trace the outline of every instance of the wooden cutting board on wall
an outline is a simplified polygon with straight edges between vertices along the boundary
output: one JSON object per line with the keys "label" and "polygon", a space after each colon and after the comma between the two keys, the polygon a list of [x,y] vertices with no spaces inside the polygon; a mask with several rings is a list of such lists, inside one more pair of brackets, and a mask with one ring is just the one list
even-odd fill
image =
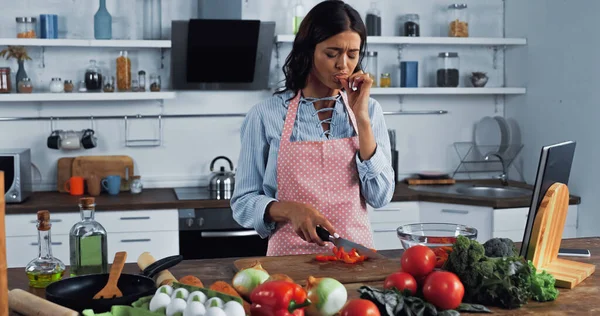
{"label": "wooden cutting board on wall", "polygon": [[134,165],[133,160],[131,157],[123,155],[113,155],[111,156],[81,156],[77,157],[73,160],[71,172],[71,176],[79,176],[87,178],[91,175],[95,175],[101,179],[102,179],[110,175],[117,175],[121,176],[121,191],[129,191],[129,182],[125,179],[132,179],[134,172]]}
{"label": "wooden cutting board on wall", "polygon": [[76,157],[63,157],[58,160],[57,167],[57,189],[59,192],[66,193],[65,187],[65,183],[70,179],[72,171],[72,164],[75,158]]}
{"label": "wooden cutting board on wall", "polygon": [[236,271],[252,266],[258,261],[269,274],[286,274],[297,283],[304,286],[309,276],[318,277],[328,277],[333,278],[344,284],[374,281],[383,281],[389,275],[400,270],[400,259],[369,259],[361,263],[355,264],[348,264],[341,262],[319,262],[315,260],[315,254],[304,255],[269,257],[249,258],[239,259],[234,262],[234,267]]}

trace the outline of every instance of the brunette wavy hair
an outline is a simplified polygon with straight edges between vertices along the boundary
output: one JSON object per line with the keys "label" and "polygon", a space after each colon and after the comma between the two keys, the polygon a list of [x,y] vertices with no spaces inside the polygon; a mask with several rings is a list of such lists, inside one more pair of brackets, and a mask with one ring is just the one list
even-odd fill
{"label": "brunette wavy hair", "polygon": [[295,93],[305,87],[309,75],[313,67],[313,60],[315,48],[317,44],[331,37],[343,32],[351,30],[359,34],[361,41],[359,55],[359,61],[354,72],[361,69],[361,65],[365,50],[367,37],[366,28],[360,15],[354,8],[340,0],[325,0],[313,7],[304,18],[300,25],[299,29],[294,41],[292,49],[285,62],[282,68],[285,76],[285,86],[276,91],[276,94],[291,90]]}

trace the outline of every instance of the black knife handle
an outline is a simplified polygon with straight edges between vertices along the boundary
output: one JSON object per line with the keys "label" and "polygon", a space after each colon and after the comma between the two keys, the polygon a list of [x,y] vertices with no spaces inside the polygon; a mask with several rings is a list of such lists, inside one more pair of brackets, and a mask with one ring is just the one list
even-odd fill
{"label": "black knife handle", "polygon": [[322,241],[326,242],[330,241],[330,238],[331,234],[325,229],[320,226],[316,226],[316,232],[318,236]]}

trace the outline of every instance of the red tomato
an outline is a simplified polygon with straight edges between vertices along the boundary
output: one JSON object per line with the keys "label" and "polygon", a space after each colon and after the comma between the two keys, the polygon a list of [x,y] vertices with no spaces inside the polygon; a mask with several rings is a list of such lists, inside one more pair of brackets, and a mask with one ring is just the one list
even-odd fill
{"label": "red tomato", "polygon": [[452,309],[456,309],[461,304],[464,294],[464,287],[459,278],[453,273],[445,271],[435,271],[426,278],[423,290],[423,295],[426,300],[438,308],[443,310]]}
{"label": "red tomato", "polygon": [[412,275],[413,277],[418,278],[425,276],[432,272],[435,267],[436,261],[436,256],[434,252],[428,247],[421,245],[417,245],[405,250],[401,258],[401,263],[402,271],[406,272]]}
{"label": "red tomato", "polygon": [[413,296],[417,293],[417,282],[413,276],[408,273],[404,272],[397,272],[392,274],[391,274],[385,279],[384,284],[384,289],[389,289],[394,287],[400,291],[409,290]]}
{"label": "red tomato", "polygon": [[380,316],[380,313],[376,305],[372,302],[368,300],[364,299],[352,299],[346,304],[340,312],[340,316]]}

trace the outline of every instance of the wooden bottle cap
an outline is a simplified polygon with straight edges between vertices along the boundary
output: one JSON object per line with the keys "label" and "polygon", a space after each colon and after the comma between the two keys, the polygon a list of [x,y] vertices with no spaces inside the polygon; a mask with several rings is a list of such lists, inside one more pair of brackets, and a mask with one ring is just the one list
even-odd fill
{"label": "wooden bottle cap", "polygon": [[50,214],[48,210],[41,210],[37,212],[38,226],[38,230],[42,231],[46,231],[50,229],[51,226],[50,221]]}
{"label": "wooden bottle cap", "polygon": [[86,206],[91,206],[95,204],[95,198],[93,197],[85,197],[80,199],[80,204],[85,207]]}

